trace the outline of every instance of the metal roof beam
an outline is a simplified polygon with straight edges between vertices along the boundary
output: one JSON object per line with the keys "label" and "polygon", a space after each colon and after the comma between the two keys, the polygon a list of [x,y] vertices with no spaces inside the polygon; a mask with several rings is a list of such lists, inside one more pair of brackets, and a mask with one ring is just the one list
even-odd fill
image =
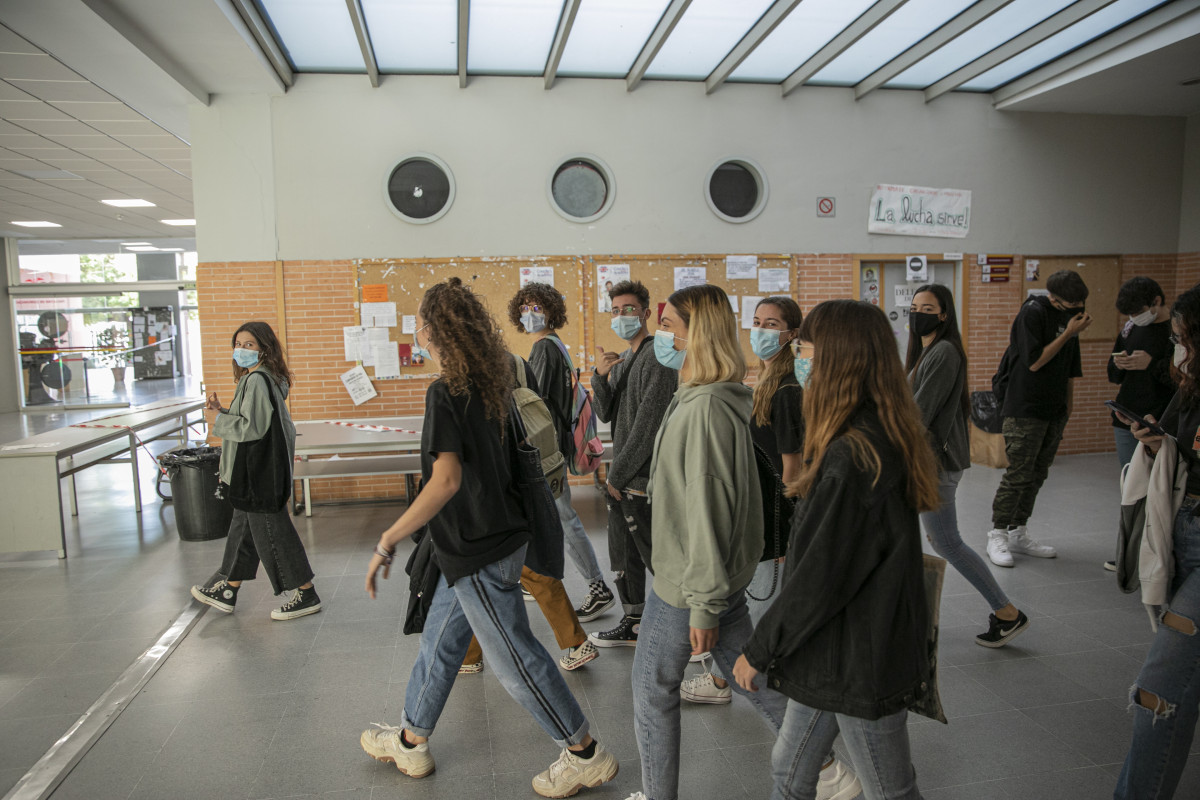
{"label": "metal roof beam", "polygon": [[722,85],[730,75],[744,60],[786,17],[802,0],[776,0],[771,6],[706,79],[706,94],[710,94]]}
{"label": "metal roof beam", "polygon": [[457,49],[458,78],[460,88],[465,88],[467,84],[467,70],[470,0],[458,0],[458,26]]}
{"label": "metal roof beam", "polygon": [[972,5],[958,15],[900,54],[858,83],[854,88],[856,99],[860,99],[875,89],[883,85],[927,56],[1006,6],[1014,0],[983,0]]}
{"label": "metal roof beam", "polygon": [[565,0],[558,27],[549,55],[544,75],[545,89],[550,89],[554,83],[559,64],[564,51],[582,0]]}
{"label": "metal roof beam", "polygon": [[903,5],[908,0],[879,0],[798,68],[782,82],[782,96],[786,96],[818,72],[839,55],[872,30]]}
{"label": "metal roof beam", "polygon": [[639,53],[626,77],[627,91],[633,91],[640,82],[649,66],[663,45],[690,5],[691,0],[671,0],[670,4],[664,12],[657,25]]}
{"label": "metal roof beam", "polygon": [[294,85],[294,75],[290,65],[272,34],[251,0],[213,0],[237,31],[247,43],[255,57],[266,67],[279,87],[284,91]]}
{"label": "metal roof beam", "polygon": [[1110,4],[1116,0],[1079,0],[1005,43],[951,73],[925,89],[925,99],[927,103],[967,82],[1029,48],[1052,36]]}
{"label": "metal roof beam", "polygon": [[365,17],[360,0],[345,0],[347,8],[359,45],[368,76],[372,86],[376,88],[380,85],[379,70],[365,20]]}

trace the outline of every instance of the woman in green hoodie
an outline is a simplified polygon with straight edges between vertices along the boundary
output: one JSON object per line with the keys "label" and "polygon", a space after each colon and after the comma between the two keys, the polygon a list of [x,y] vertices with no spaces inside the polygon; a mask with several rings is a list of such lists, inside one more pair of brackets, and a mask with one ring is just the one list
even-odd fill
{"label": "woman in green hoodie", "polygon": [[[655,338],[655,355],[663,365],[679,371],[680,383],[657,434],[647,490],[652,516],[652,590],[647,597],[632,674],[636,734],[641,758],[644,796],[652,800],[676,800],[678,793],[680,729],[680,687],[690,656],[710,651],[724,674],[732,674],[732,665],[753,631],[743,591],[753,576],[763,549],[762,503],[750,430],[752,391],[741,383],[747,370],[738,340],[738,326],[726,295],[719,287],[706,285],[684,288],[668,297]],[[786,705],[785,697],[765,688],[754,693],[739,689],[766,718],[773,731],[778,731]]]}

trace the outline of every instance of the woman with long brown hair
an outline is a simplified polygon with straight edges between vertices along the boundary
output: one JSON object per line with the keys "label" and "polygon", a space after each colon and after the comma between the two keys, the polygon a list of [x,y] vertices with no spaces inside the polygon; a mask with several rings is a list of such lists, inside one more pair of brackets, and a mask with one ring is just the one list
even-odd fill
{"label": "woman with long brown hair", "polygon": [[811,379],[804,396],[805,439],[803,468],[788,489],[799,496],[780,596],[764,616],[734,668],[735,681],[748,690],[761,672],[767,672],[768,683],[789,698],[786,715],[773,751],[774,799],[813,795],[822,766],[839,731],[867,798],[919,798],[906,729],[906,708],[925,692],[931,674],[926,639],[928,625],[918,513],[938,506],[937,467],[903,371],[888,320],[878,307],[855,300],[822,302],[808,314],[800,328],[801,359],[811,358]]}
{"label": "woman with long brown hair", "polygon": [[474,633],[503,687],[563,749],[557,761],[533,779],[533,790],[546,797],[565,797],[610,780],[617,774],[618,762],[590,736],[588,722],[550,655],[532,634],[520,590],[520,580],[531,535],[512,472],[510,412],[513,389],[513,362],[500,337],[497,324],[476,295],[456,277],[429,288],[419,306],[413,351],[436,360],[441,374],[427,389],[421,448],[423,489],[402,516],[381,535],[366,573],[366,592],[375,597],[379,569],[387,579],[396,544],[427,525],[436,564],[441,572],[424,624],[418,655],[409,680],[399,727],[377,723],[359,739],[366,753],[417,779],[435,770],[427,739],[432,735]]}

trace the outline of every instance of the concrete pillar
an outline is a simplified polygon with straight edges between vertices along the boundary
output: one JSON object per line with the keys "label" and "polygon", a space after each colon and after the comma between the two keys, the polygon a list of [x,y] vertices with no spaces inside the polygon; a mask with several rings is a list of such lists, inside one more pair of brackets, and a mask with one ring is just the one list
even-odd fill
{"label": "concrete pillar", "polygon": [[3,278],[0,288],[0,413],[18,411],[20,406],[20,394],[23,385],[17,372],[19,363],[17,353],[19,343],[15,331],[15,323],[8,286],[19,281],[17,240],[9,238],[0,240],[0,274]]}

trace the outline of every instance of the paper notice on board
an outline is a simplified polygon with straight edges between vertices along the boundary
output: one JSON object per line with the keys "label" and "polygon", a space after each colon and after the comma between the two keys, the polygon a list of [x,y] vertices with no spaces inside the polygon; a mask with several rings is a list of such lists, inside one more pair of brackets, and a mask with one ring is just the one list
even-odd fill
{"label": "paper notice on board", "polygon": [[362,301],[365,303],[380,303],[388,301],[388,288],[386,284],[373,284],[362,286]]}
{"label": "paper notice on board", "polygon": [[160,350],[154,352],[154,361],[156,366],[164,366],[168,364],[172,361],[173,352]]}
{"label": "paper notice on board", "polygon": [[340,378],[352,401],[357,406],[376,396],[377,393],[372,384],[370,379],[362,366],[357,366],[342,374]]}
{"label": "paper notice on board", "polygon": [[609,291],[616,284],[630,279],[630,268],[628,264],[609,264],[605,265],[597,265],[597,286],[598,309],[599,313],[611,313],[612,307]]}
{"label": "paper notice on board", "polygon": [[524,267],[519,269],[519,286],[523,287],[532,282],[542,283],[554,286],[554,271],[553,267]]}
{"label": "paper notice on board", "polygon": [[365,329],[360,326],[343,326],[344,348],[344,359],[348,361],[358,361],[362,357],[360,356],[362,346],[365,342]]}
{"label": "paper notice on board", "polygon": [[403,315],[401,325],[401,333],[409,335],[415,334],[416,328],[416,315]]}
{"label": "paper notice on board", "polygon": [[363,327],[395,327],[397,323],[396,302],[385,302],[373,303],[363,302],[360,307]]}
{"label": "paper notice on board", "polygon": [[392,379],[400,377],[400,360],[398,343],[389,341],[384,343],[372,345],[375,379]]}
{"label": "paper notice on board", "polygon": [[388,341],[389,328],[364,328],[365,338],[360,347],[360,359],[363,366],[375,366],[374,355],[376,346],[386,344]]}
{"label": "paper notice on board", "polygon": [[756,308],[759,303],[763,298],[762,296],[751,296],[747,295],[742,298],[742,322],[741,326],[744,330],[753,328],[753,321]]}
{"label": "paper notice on board", "polygon": [[785,293],[790,292],[790,272],[788,268],[763,268],[758,270],[758,290],[764,294]]}
{"label": "paper notice on board", "polygon": [[707,282],[706,271],[706,267],[676,267],[674,270],[674,290],[677,291],[689,286],[702,285]]}
{"label": "paper notice on board", "polygon": [[757,256],[749,255],[728,255],[726,259],[726,280],[745,279],[754,279],[757,275],[758,261]]}
{"label": "paper notice on board", "polygon": [[734,314],[738,316],[739,310],[739,300],[737,295],[727,295]]}

